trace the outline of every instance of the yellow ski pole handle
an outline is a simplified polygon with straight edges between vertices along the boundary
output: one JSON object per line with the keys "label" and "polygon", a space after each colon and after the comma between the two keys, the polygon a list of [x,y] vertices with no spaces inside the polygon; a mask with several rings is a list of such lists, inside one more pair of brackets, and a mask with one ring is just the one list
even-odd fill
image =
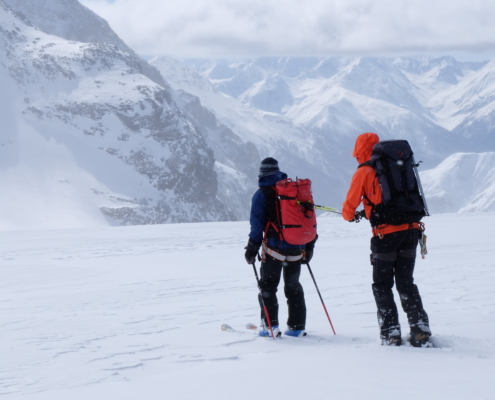
{"label": "yellow ski pole handle", "polygon": [[297,201],[297,204],[307,208],[312,209],[312,208],[340,214],[342,212],[335,208],[333,208],[322,206],[312,204],[310,201],[306,202]]}

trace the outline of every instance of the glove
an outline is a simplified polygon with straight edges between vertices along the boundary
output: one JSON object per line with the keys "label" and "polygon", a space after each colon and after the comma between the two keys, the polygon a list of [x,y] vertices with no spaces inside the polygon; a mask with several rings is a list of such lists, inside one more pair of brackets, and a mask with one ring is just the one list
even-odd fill
{"label": "glove", "polygon": [[306,244],[305,253],[303,258],[301,262],[303,264],[307,264],[311,261],[312,257],[313,257],[315,244],[318,238],[318,235],[316,235],[315,239],[312,241]]}
{"label": "glove", "polygon": [[304,256],[301,262],[303,264],[308,264],[311,260],[313,256],[314,250],[312,249],[306,249]]}
{"label": "glove", "polygon": [[366,219],[365,211],[364,209],[360,211],[356,211],[355,214],[354,218],[348,222],[354,222],[359,223],[363,217],[364,218]]}
{"label": "glove", "polygon": [[261,243],[258,243],[254,242],[250,239],[245,249],[246,250],[245,255],[246,262],[249,264],[254,264],[256,260],[256,256],[258,255],[259,248],[261,247]]}

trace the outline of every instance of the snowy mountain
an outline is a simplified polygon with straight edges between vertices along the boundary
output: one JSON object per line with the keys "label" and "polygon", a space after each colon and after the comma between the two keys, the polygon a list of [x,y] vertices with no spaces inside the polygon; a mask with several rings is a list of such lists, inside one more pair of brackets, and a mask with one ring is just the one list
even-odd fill
{"label": "snowy mountain", "polygon": [[[355,162],[339,145],[333,138],[326,138],[319,132],[296,125],[291,119],[283,115],[255,108],[218,90],[208,78],[203,76],[184,63],[168,57],[157,57],[150,61],[162,74],[170,86],[182,96],[196,96],[204,107],[217,117],[220,122],[226,126],[248,145],[256,148],[262,158],[269,156],[277,158],[282,169],[292,177],[310,177],[314,184],[313,186],[316,202],[339,205],[347,185],[347,178],[355,166]],[[229,165],[239,171],[243,171],[242,166],[249,158],[240,158],[231,148],[229,153],[224,151],[225,157],[230,157]],[[249,176],[237,182],[246,182]],[[249,177],[256,177],[257,171]],[[219,146],[212,143],[211,147]],[[221,143],[217,137],[216,142]]]}
{"label": "snowy mountain", "polygon": [[421,179],[430,211],[434,213],[443,212],[480,212],[495,211],[495,152],[486,153],[456,153],[449,157],[435,168],[421,173]]}
{"label": "snowy mountain", "polygon": [[[437,167],[422,174],[432,212],[492,211],[493,173],[494,159],[488,154],[450,154],[458,152],[495,150],[494,112],[495,106],[495,61],[474,63],[457,61],[451,57],[426,57],[390,59],[382,58],[265,58],[235,62],[188,59],[184,62],[211,83],[208,92],[220,97],[218,91],[251,109],[286,119],[293,127],[309,132],[334,165],[339,165],[345,181],[355,167],[349,156],[356,136],[365,131],[376,131],[383,139],[402,138],[409,140],[419,160],[424,160],[427,168]],[[198,96],[218,115],[222,114],[222,106],[207,101],[204,89],[207,84],[203,82],[196,90]],[[156,64],[165,77],[175,76],[163,65],[172,62],[163,60]],[[343,196],[346,184],[333,186]],[[190,90],[182,83],[183,90]]]}
{"label": "snowy mountain", "polygon": [[156,83],[164,86],[164,81],[160,74],[145,61],[140,58],[135,52],[126,45],[110,27],[106,20],[103,19],[87,8],[83,6],[76,0],[4,0],[6,4],[22,16],[26,17],[35,27],[45,32],[71,41],[75,41],[85,43],[105,43],[113,45],[119,49],[136,57],[143,74]]}
{"label": "snowy mountain", "polygon": [[[252,193],[260,158],[255,146],[239,139],[189,95],[178,96],[165,82],[158,71],[125,46],[103,20],[77,2],[56,0],[28,1],[0,0],[0,80],[3,90],[0,95],[1,115],[4,125],[2,136],[2,173],[0,177],[3,190],[1,223],[4,228],[50,227],[98,225],[111,223],[140,224],[191,221],[228,220],[246,217],[248,206],[247,192]],[[222,148],[236,158],[239,169],[234,168],[217,153]],[[234,187],[233,181],[242,178],[247,183]],[[31,21],[39,23],[43,30],[38,29]],[[8,4],[19,8],[20,12],[12,10]],[[227,147],[232,142],[235,152]]]}
{"label": "snowy mountain", "polygon": [[[120,223],[153,223],[234,219],[234,215],[217,197],[217,181],[213,152],[192,122],[187,119],[172,98],[172,91],[148,78],[141,68],[144,62],[131,53],[104,42],[85,43],[66,40],[41,31],[20,15],[14,12],[2,1],[0,5],[0,51],[2,62],[0,74],[4,86],[10,89],[2,92],[2,118],[9,128],[4,130],[2,150],[4,194],[2,212],[6,214],[2,221],[5,226],[15,225],[15,221],[51,221],[53,226],[78,224],[105,223],[103,215]],[[67,2],[78,10],[84,8],[77,2]]]}
{"label": "snowy mountain", "polygon": [[0,0],[0,85],[0,112],[4,125],[1,142],[0,181],[4,190],[0,219],[2,228],[79,226],[113,224],[137,224],[244,219],[248,217],[251,196],[256,188],[256,177],[260,158],[275,156],[288,176],[312,178],[316,203],[339,207],[356,164],[351,155],[356,135],[365,131],[376,131],[383,138],[407,138],[418,156],[431,169],[452,153],[462,151],[494,151],[492,113],[495,63],[460,63],[451,58],[374,58],[268,57],[237,62],[202,60],[176,61],[167,56],[145,62],[113,32],[105,21],[75,0]]}
{"label": "snowy mountain", "polygon": [[495,103],[491,95],[495,88],[495,63],[460,63],[451,57],[385,58],[332,58],[265,57],[237,62],[202,60],[186,60],[185,62],[211,81],[215,88],[251,107],[277,113],[290,119],[296,126],[321,133],[325,138],[335,140],[342,146],[349,147],[357,134],[366,131],[374,131],[384,138],[404,138],[409,140],[417,153],[432,167],[455,151],[495,150],[490,110]]}

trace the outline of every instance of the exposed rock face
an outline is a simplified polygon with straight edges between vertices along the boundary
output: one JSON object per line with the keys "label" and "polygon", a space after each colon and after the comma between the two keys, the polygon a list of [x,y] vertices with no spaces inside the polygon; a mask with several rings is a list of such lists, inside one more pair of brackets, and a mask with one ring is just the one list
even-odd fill
{"label": "exposed rock face", "polygon": [[215,168],[219,181],[218,198],[240,219],[249,220],[249,215],[252,195],[257,189],[256,183],[260,161],[260,157],[257,147],[251,142],[244,143],[230,128],[218,122],[214,114],[202,106],[198,98],[180,90],[176,97],[178,105],[187,116],[198,128],[214,153],[216,162]]}
{"label": "exposed rock face", "polygon": [[[129,224],[232,220],[236,217],[217,197],[218,187],[214,154],[202,134],[185,116],[173,99],[173,94],[166,84],[157,83],[160,79],[151,79],[143,68],[146,63],[119,43],[116,35],[108,37],[116,45],[101,41],[88,43],[77,42],[86,31],[84,24],[71,30],[71,23],[62,24],[46,19],[43,7],[30,9],[25,3],[39,3],[26,1],[8,1],[14,6],[25,6],[26,18],[12,11],[4,1],[0,0],[0,77],[12,86],[8,95],[14,106],[9,115],[2,111],[2,118],[12,130],[2,135],[16,138],[25,134],[24,125],[47,141],[55,141],[68,149],[80,171],[90,172],[97,187],[86,187],[99,200],[102,212],[119,223]],[[90,13],[76,1],[54,1],[38,1],[75,17],[80,10]],[[48,30],[72,38],[71,41],[42,32],[29,22],[31,18]],[[17,145],[30,147],[29,141]],[[148,71],[157,71],[149,65]]]}

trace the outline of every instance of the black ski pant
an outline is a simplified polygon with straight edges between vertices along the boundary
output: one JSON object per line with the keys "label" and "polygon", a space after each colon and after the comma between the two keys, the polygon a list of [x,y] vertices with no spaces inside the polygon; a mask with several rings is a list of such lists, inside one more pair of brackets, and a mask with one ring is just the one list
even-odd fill
{"label": "black ski pant", "polygon": [[373,283],[372,288],[378,311],[377,312],[381,338],[384,339],[401,334],[397,310],[392,290],[394,283],[394,278],[401,302],[402,307],[407,316],[411,334],[424,333],[431,334],[428,317],[424,309],[418,288],[414,283],[413,273],[415,264],[416,250],[420,233],[419,229],[410,229],[384,235],[381,240],[378,236],[371,239],[371,262],[373,266]]}
{"label": "black ski pant", "polygon": [[[272,326],[279,325],[278,315],[279,307],[276,293],[283,271],[284,285],[284,291],[288,306],[288,317],[287,324],[290,330],[300,330],[305,329],[306,317],[306,308],[303,288],[299,280],[301,269],[301,260],[290,262],[278,260],[266,254],[266,262],[261,264],[261,272],[260,284],[262,291],[264,304],[267,307]],[[260,293],[259,298],[261,309],[261,317],[264,321],[266,326],[268,326],[264,313],[261,296]]]}

